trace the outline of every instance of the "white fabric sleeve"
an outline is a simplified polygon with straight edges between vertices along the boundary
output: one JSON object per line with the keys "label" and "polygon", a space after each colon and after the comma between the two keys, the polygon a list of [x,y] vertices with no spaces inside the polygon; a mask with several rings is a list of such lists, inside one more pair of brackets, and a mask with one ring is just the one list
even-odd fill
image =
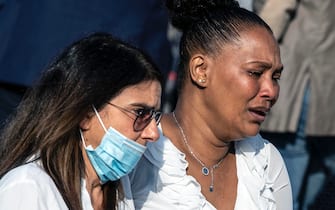
{"label": "white fabric sleeve", "polygon": [[26,210],[27,208],[37,210],[49,209],[48,208],[43,202],[43,199],[40,197],[41,193],[35,183],[29,181],[25,182],[19,181],[21,182],[4,183],[5,187],[1,185],[0,194],[0,209],[22,210]]}
{"label": "white fabric sleeve", "polygon": [[28,209],[37,210],[61,210],[68,209],[65,203],[56,186],[50,177],[41,169],[35,164],[31,163],[26,165],[21,166],[10,171],[4,176],[0,179],[0,209],[9,210],[24,210]]}

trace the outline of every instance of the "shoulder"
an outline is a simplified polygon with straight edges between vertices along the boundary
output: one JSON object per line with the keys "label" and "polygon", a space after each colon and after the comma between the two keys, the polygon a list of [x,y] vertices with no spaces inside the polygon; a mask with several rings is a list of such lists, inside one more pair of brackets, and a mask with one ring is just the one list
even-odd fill
{"label": "shoulder", "polygon": [[[280,165],[285,165],[281,155],[276,147],[272,143],[265,139],[259,134],[258,135],[244,139],[238,142],[235,142],[235,148],[237,159],[238,161],[243,162],[249,166],[258,167],[257,170],[263,170],[267,169],[268,170],[272,168],[274,164],[278,167],[280,163]],[[271,168],[267,167],[272,166]]]}
{"label": "shoulder", "polygon": [[273,152],[275,156],[280,154],[279,153],[272,143],[271,143],[266,139],[264,139],[259,133],[255,136],[246,138],[240,141],[236,142],[235,143],[235,149],[237,153],[246,156],[254,157],[255,156],[263,155],[267,156],[272,154]]}
{"label": "shoulder", "polygon": [[169,139],[163,135],[161,128],[160,129],[161,135],[158,141],[147,145],[147,150],[142,158],[134,170],[130,175],[132,195],[134,200],[135,207],[141,209],[170,209],[174,208],[183,209],[198,209],[202,207],[201,209],[214,209],[201,193],[201,186],[193,177],[186,174],[186,169],[188,164],[185,158],[185,154],[178,150]]}
{"label": "shoulder", "polygon": [[236,159],[237,171],[239,183],[238,186],[239,195],[236,204],[238,209],[244,209],[248,206],[249,209],[262,209],[261,206],[271,210],[276,204],[276,193],[284,188],[289,190],[290,186],[289,180],[284,162],[278,150],[268,140],[264,139],[259,135],[247,138],[235,143]]}
{"label": "shoulder", "polygon": [[22,184],[27,183],[31,185],[39,185],[39,183],[43,183],[51,181],[51,179],[38,163],[33,162],[35,163],[28,163],[15,168],[11,170],[2,178],[0,182],[1,183],[0,187],[1,186],[12,183],[13,182]]}
{"label": "shoulder", "polygon": [[153,143],[149,142],[147,145],[147,149],[139,162],[132,173],[130,179],[137,182],[131,184],[133,188],[140,184],[139,189],[147,188],[149,186],[155,188],[155,184],[158,183],[158,180],[164,179],[164,181],[171,182],[175,182],[175,179],[179,179],[185,176],[186,174],[187,163],[185,159],[185,155],[174,146],[170,139],[165,136],[162,131],[161,127],[159,127],[160,137],[157,141]]}
{"label": "shoulder", "polygon": [[12,209],[16,209],[14,206],[17,205],[18,210],[24,206],[30,206],[37,209],[49,208],[50,206],[54,207],[51,209],[58,209],[67,208],[56,186],[53,181],[38,163],[34,162],[17,167],[8,172],[0,181],[0,210],[2,207],[11,206]]}

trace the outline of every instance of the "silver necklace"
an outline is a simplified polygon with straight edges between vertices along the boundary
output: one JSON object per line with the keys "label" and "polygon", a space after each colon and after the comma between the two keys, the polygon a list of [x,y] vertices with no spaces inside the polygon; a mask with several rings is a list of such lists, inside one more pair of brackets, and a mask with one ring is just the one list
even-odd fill
{"label": "silver necklace", "polygon": [[183,129],[179,123],[175,115],[175,112],[172,112],[175,122],[178,127],[183,138],[183,140],[186,146],[190,153],[197,162],[202,166],[202,170],[201,171],[204,176],[208,176],[210,172],[211,176],[211,184],[209,188],[209,191],[212,192],[214,191],[214,169],[218,168],[219,166],[227,155],[229,151],[229,149],[227,152],[218,162],[209,169],[195,154],[188,143],[186,136]]}

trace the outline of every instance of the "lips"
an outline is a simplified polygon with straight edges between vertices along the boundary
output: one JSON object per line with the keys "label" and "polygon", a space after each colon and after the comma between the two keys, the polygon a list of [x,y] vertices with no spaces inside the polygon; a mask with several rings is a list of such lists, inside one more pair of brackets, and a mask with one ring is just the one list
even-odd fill
{"label": "lips", "polygon": [[252,120],[258,123],[260,123],[264,122],[265,119],[267,115],[270,110],[269,108],[265,107],[253,107],[255,108],[250,108],[249,111],[251,114]]}

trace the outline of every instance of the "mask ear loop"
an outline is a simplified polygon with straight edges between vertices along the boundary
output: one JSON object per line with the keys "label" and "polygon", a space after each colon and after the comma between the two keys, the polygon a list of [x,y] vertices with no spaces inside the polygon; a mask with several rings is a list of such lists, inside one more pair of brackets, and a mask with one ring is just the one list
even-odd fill
{"label": "mask ear loop", "polygon": [[[81,128],[79,128],[81,140],[82,140],[83,146],[84,146],[86,154],[88,155],[88,152],[86,150],[93,150],[92,146],[90,145],[87,147],[85,142],[83,134]],[[100,183],[103,184],[101,180],[100,179]]]}
{"label": "mask ear loop", "polygon": [[84,138],[81,128],[79,128],[80,134],[80,135],[84,148],[87,148]]}
{"label": "mask ear loop", "polygon": [[105,131],[106,133],[107,131],[107,130],[103,123],[101,118],[99,114],[94,105],[92,105],[92,107],[100,123]]}

